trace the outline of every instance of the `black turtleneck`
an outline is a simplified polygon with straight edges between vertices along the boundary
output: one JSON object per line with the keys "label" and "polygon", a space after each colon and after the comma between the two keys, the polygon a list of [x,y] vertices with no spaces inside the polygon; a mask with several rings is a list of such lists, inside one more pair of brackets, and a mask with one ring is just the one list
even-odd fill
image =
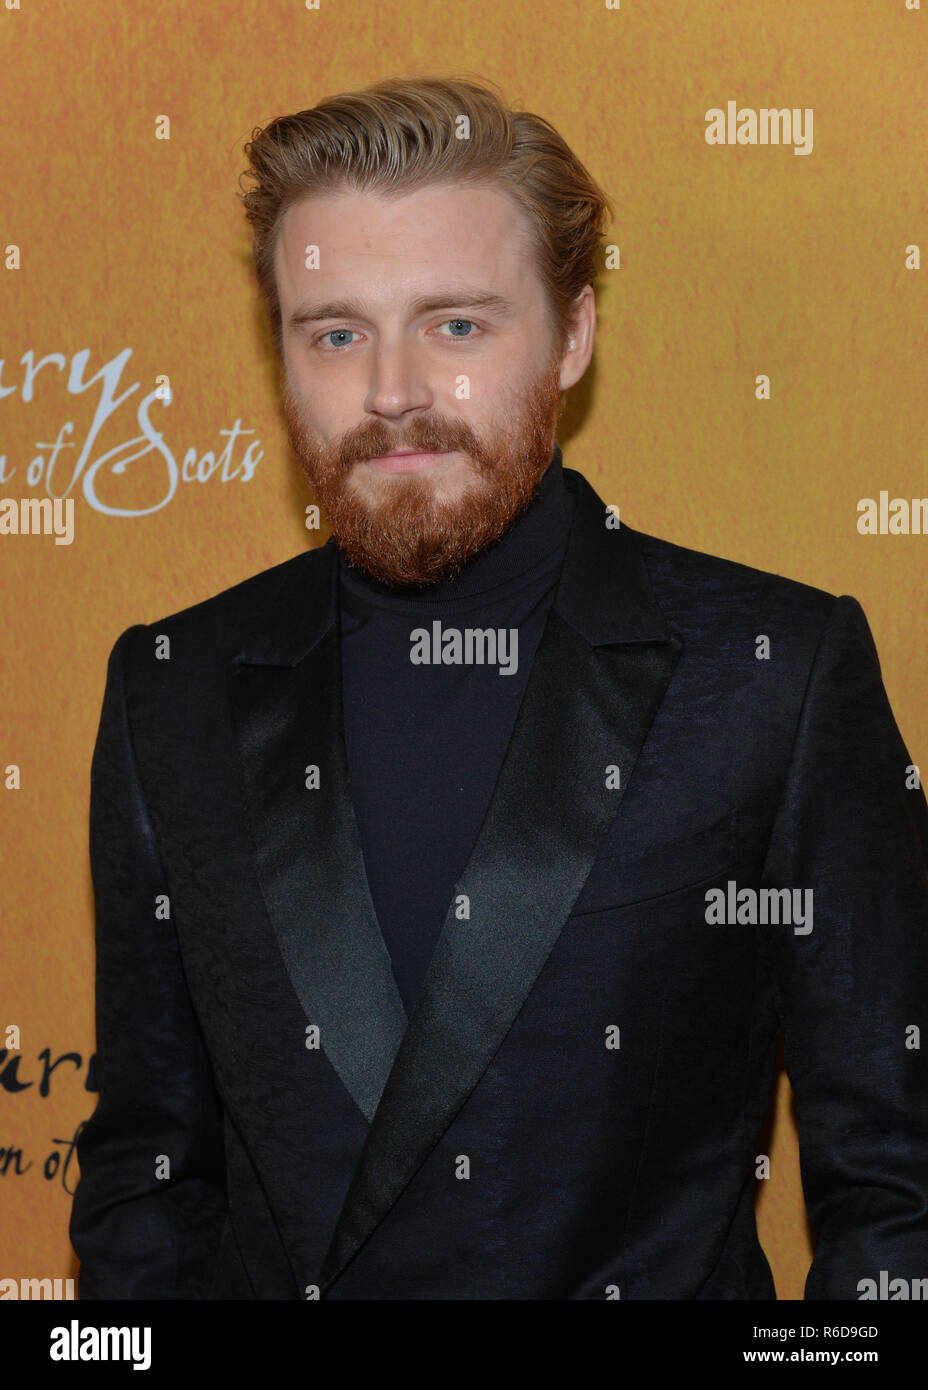
{"label": "black turtleneck", "polygon": [[[411,1014],[459,878],[470,856],[489,803],[518,712],[532,660],[552,604],[572,519],[575,496],[563,483],[561,451],[558,446],[529,506],[497,541],[452,577],[416,591],[387,586],[349,565],[338,551],[343,717],[351,792],[372,899],[407,1015]],[[518,630],[517,669],[504,675],[500,664],[415,664],[411,659],[415,629],[433,634],[436,621],[443,637],[449,629]]]}

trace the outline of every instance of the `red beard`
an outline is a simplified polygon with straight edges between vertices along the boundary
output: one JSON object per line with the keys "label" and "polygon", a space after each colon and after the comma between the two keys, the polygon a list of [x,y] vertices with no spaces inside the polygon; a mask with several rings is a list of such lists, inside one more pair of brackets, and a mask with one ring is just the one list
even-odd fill
{"label": "red beard", "polygon": [[[560,360],[554,360],[525,395],[511,429],[489,449],[464,421],[447,421],[431,414],[411,421],[399,439],[392,437],[385,423],[378,417],[347,434],[335,446],[318,445],[303,425],[298,403],[285,385],[283,407],[290,442],[328,520],[334,540],[350,562],[384,584],[409,587],[431,585],[458,572],[472,558],[502,536],[514,519],[529,506],[538,483],[552,460],[556,423],[563,407],[559,383]],[[461,451],[472,460],[475,478],[453,502],[435,503],[428,477],[385,475],[377,498],[363,496],[345,484],[355,462],[375,457],[399,448]]]}

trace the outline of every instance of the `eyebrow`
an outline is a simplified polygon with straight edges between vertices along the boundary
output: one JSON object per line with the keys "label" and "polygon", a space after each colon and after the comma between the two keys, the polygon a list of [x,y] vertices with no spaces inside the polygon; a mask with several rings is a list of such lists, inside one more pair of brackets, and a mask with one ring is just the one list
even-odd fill
{"label": "eyebrow", "polygon": [[[511,314],[514,310],[513,304],[499,293],[476,291],[467,287],[452,287],[433,293],[417,297],[410,302],[409,307],[414,315],[452,307],[479,308],[502,315]],[[361,319],[366,317],[367,306],[360,299],[340,298],[318,303],[309,302],[301,306],[290,315],[289,322],[293,328],[308,323],[338,318]]]}

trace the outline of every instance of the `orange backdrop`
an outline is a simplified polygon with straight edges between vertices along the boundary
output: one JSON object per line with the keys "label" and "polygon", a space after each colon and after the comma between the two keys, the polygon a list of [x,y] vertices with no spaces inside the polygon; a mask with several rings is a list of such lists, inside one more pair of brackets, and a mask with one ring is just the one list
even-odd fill
{"label": "orange backdrop", "polygon": [[[512,103],[550,118],[615,202],[618,266],[604,271],[595,364],[573,393],[559,437],[565,456],[635,528],[860,599],[872,625],[891,702],[914,763],[926,764],[925,639],[928,536],[858,533],[858,500],[924,492],[926,291],[918,250],[928,237],[925,177],[928,16],[916,0],[620,0],[469,0],[468,4],[323,0],[149,0],[0,0],[5,143],[0,202],[2,373],[0,377],[0,498],[74,498],[74,539],[60,546],[50,535],[1,534],[0,737],[3,954],[0,1037],[19,1044],[0,1061],[0,1279],[76,1275],[66,1230],[77,1167],[70,1150],[76,1128],[93,1110],[93,908],[87,846],[90,761],[110,648],[122,629],[190,605],[319,541],[302,527],[306,496],[282,426],[272,352],[251,279],[247,227],[234,191],[251,127],[387,75],[439,72],[492,78]],[[759,1183],[759,1228],[782,1298],[799,1298],[810,1258],[788,1084],[782,1076],[772,1117],[770,1177]],[[812,110],[813,147],[707,143],[707,111],[737,107]]]}

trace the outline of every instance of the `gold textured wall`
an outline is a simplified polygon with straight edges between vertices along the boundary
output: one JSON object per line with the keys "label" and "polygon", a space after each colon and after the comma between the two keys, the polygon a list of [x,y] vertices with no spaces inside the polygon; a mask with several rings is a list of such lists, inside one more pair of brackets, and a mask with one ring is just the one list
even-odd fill
{"label": "gold textured wall", "polygon": [[[336,92],[394,74],[451,73],[492,78],[512,103],[552,120],[615,202],[620,267],[604,272],[595,365],[573,393],[560,435],[566,465],[582,471],[632,527],[860,599],[877,642],[888,692],[914,762],[928,764],[925,632],[928,536],[858,534],[858,499],[925,493],[926,291],[915,248],[926,246],[927,13],[912,0],[681,0],[561,0],[408,0],[400,7],[363,0],[201,0],[83,0],[0,0],[4,142],[0,203],[0,497],[73,497],[74,541],[0,533],[0,768],[20,767],[20,788],[0,787],[2,954],[0,1029],[20,1028],[20,1046],[0,1072],[0,1278],[74,1276],[67,1225],[76,1169],[68,1144],[91,1108],[93,922],[87,839],[90,760],[110,647],[128,624],[153,621],[280,561],[312,542],[301,524],[305,495],[281,425],[271,348],[251,282],[246,224],[234,193],[250,128]],[[781,1077],[758,1223],[782,1298],[800,1298],[809,1257],[788,1085]],[[707,110],[786,107],[813,111],[813,148],[706,143]],[[770,377],[770,399],[757,398],[759,376]],[[166,376],[171,404],[152,395]]]}

